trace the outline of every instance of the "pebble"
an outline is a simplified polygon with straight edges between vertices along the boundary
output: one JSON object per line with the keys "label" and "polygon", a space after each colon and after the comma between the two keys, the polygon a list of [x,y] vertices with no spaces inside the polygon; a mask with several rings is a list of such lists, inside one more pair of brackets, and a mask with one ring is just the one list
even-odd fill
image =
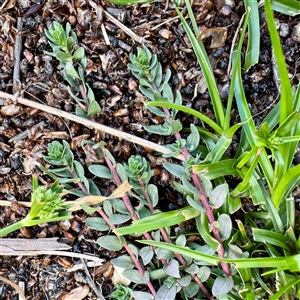
{"label": "pebble", "polygon": [[295,42],[300,42],[300,22],[299,22],[294,26],[293,31],[291,37]]}
{"label": "pebble", "polygon": [[287,37],[289,34],[289,25],[286,23],[282,23],[280,26],[279,35],[282,37]]}

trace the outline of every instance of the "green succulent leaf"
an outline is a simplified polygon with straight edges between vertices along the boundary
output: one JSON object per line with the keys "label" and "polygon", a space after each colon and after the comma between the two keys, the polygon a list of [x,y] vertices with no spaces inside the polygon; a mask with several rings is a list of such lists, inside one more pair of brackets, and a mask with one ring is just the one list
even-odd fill
{"label": "green succulent leaf", "polygon": [[[130,256],[125,255],[123,255],[116,258],[112,259],[111,258],[111,263],[115,266],[125,269],[133,269],[135,266],[133,261]],[[148,247],[150,248],[149,245]]]}
{"label": "green succulent leaf", "polygon": [[77,79],[81,79],[80,78],[72,63],[73,62],[68,61],[66,64],[65,69],[66,73],[73,78]]}
{"label": "green succulent leaf", "polygon": [[106,236],[102,236],[97,239],[97,243],[102,247],[105,249],[112,251],[118,251],[122,249],[125,242],[125,239],[121,237],[119,238],[115,236],[112,236],[108,235]]}
{"label": "green succulent leaf", "polygon": [[112,174],[108,168],[105,166],[96,164],[94,165],[89,166],[89,171],[94,175],[100,178],[104,178],[108,179],[112,178]]}
{"label": "green succulent leaf", "polygon": [[103,218],[99,217],[89,217],[84,220],[84,221],[90,228],[99,231],[105,231],[109,230],[110,227],[107,224]]}
{"label": "green succulent leaf", "polygon": [[75,52],[72,57],[72,60],[75,64],[75,62],[79,61],[85,57],[85,52],[83,47],[79,47]]}
{"label": "green succulent leaf", "polygon": [[141,274],[138,270],[130,269],[125,269],[122,274],[128,279],[133,282],[137,284],[146,284],[148,283],[150,279],[149,274],[150,273],[146,272],[142,275]]}
{"label": "green succulent leaf", "polygon": [[229,278],[217,277],[215,281],[214,282],[212,289],[212,292],[215,297],[219,297],[226,294],[230,291],[231,291],[234,286],[234,282],[232,278]]}

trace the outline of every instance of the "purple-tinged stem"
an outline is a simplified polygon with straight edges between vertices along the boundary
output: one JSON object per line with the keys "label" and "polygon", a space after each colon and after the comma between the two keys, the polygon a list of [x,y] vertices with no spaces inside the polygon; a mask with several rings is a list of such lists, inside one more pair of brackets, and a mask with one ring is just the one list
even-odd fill
{"label": "purple-tinged stem", "polygon": [[80,92],[82,97],[85,102],[86,107],[88,110],[89,105],[89,101],[83,86],[84,85],[80,84],[79,87]]}
{"label": "purple-tinged stem", "polygon": [[[144,276],[145,272],[145,271],[140,263],[133,252],[131,250],[127,243],[126,243],[122,245],[126,250],[130,256],[134,263],[136,267],[142,276]],[[117,228],[112,224],[110,223],[108,218],[102,209],[99,209],[98,212],[101,216],[106,222],[110,227],[113,230]],[[154,297],[156,296],[156,292],[151,282],[149,281],[148,280],[147,285],[148,287]],[[120,236],[116,234],[116,235],[120,240]]]}
{"label": "purple-tinged stem", "polygon": [[[149,206],[149,209],[152,214],[153,214],[154,211],[149,194],[143,182],[141,181],[140,180],[140,184],[142,188],[145,198]],[[209,293],[204,285],[196,275],[192,275],[193,280],[197,283],[202,291],[206,296],[209,299],[211,299],[211,297]],[[163,237],[164,241],[168,243],[173,244],[169,236],[164,228],[160,228],[160,231]],[[174,253],[179,262],[183,265],[184,268],[188,268],[188,265],[180,253]]]}
{"label": "purple-tinged stem", "polygon": [[[87,196],[88,194],[88,192],[84,185],[83,185],[80,181],[76,183],[83,193]],[[73,170],[72,172],[72,168],[68,166],[68,170],[71,174],[74,177],[72,178],[76,178],[78,177],[76,173]]]}
{"label": "purple-tinged stem", "polygon": [[[199,177],[196,173],[191,172],[191,175],[195,186],[200,192],[200,199],[206,211],[207,216],[210,223],[210,224],[214,224],[215,220],[212,209],[209,205],[209,203],[203,187]],[[212,226],[212,231],[214,236],[219,243],[218,252],[219,257],[224,258],[225,253],[222,241],[220,237],[219,230],[216,228]],[[224,272],[227,276],[231,276],[231,272],[229,266],[226,262],[221,262],[221,265]],[[185,160],[187,160],[190,154],[186,147],[184,146],[182,150],[182,155],[184,156]],[[173,120],[169,118],[170,114],[169,110],[167,108],[163,108],[163,110],[167,117],[167,121],[171,124]],[[181,140],[182,138],[179,132],[175,132],[174,135],[177,140]]]}
{"label": "purple-tinged stem", "polygon": [[[113,180],[116,185],[119,186],[121,185],[121,181],[117,173],[115,168],[112,164],[108,157],[106,156],[104,148],[101,148],[104,158],[108,167],[112,173],[113,175]],[[131,217],[134,221],[139,219],[139,218],[132,206],[131,202],[128,196],[126,195],[125,194],[122,198],[123,201],[127,209],[131,214]],[[152,240],[152,238],[150,234],[148,232],[144,232],[143,235],[144,236],[146,240]],[[166,259],[164,259],[162,258],[161,260],[164,265],[167,263]]]}

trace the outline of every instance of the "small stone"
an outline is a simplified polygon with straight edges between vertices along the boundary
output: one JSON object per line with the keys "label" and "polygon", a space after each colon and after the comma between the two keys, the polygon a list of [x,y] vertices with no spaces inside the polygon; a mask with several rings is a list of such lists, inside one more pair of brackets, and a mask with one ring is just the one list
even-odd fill
{"label": "small stone", "polygon": [[172,37],[172,32],[170,30],[163,28],[165,29],[161,29],[159,32],[159,33],[162,37],[166,39],[170,39],[171,35]]}
{"label": "small stone", "polygon": [[300,42],[300,22],[298,23],[294,26],[293,31],[291,37],[295,42]]}
{"label": "small stone", "polygon": [[280,25],[279,35],[282,37],[287,37],[289,34],[289,25],[286,23],[284,23]]}

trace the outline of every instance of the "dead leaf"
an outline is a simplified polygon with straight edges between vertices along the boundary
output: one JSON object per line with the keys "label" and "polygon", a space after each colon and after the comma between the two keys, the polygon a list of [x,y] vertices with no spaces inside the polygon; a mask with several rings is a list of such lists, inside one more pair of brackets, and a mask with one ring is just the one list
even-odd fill
{"label": "dead leaf", "polygon": [[111,195],[107,197],[101,196],[88,196],[76,199],[75,201],[67,201],[64,203],[68,204],[72,204],[72,207],[68,210],[72,211],[76,211],[81,209],[81,204],[90,205],[94,205],[102,202],[106,200],[116,198],[120,198],[126,194],[131,188],[127,181],[125,181],[116,189],[115,189]]}
{"label": "dead leaf", "polygon": [[58,139],[66,140],[70,137],[69,136],[65,131],[50,131],[52,132],[44,130],[43,135],[44,133],[43,137],[45,138]]}
{"label": "dead leaf", "polygon": [[22,110],[21,106],[20,106],[13,104],[9,104],[11,105],[6,105],[1,107],[1,114],[4,116],[12,116],[20,113]]}
{"label": "dead leaf", "polygon": [[211,41],[210,48],[218,48],[224,46],[227,36],[227,28],[221,27],[212,27],[203,31],[200,35],[198,39],[200,38],[202,40],[207,39],[205,38],[211,37]]}
{"label": "dead leaf", "polygon": [[8,253],[23,251],[23,252],[28,251],[38,251],[47,249],[48,250],[68,250],[72,248],[72,247],[66,244],[57,242],[58,238],[52,238],[30,239],[20,239],[6,238],[4,239],[0,239],[0,254],[3,255],[8,255]]}
{"label": "dead leaf", "polygon": [[3,9],[3,11],[5,11],[15,7],[16,1],[17,0],[10,0],[8,4],[7,3]]}
{"label": "dead leaf", "polygon": [[114,266],[114,273],[111,280],[115,285],[117,284],[121,284],[127,286],[129,286],[131,282],[130,280],[125,277],[122,273],[125,269],[120,267]]}
{"label": "dead leaf", "polygon": [[81,286],[74,289],[69,293],[62,296],[61,299],[62,300],[79,300],[83,299],[88,295],[89,291],[90,290],[88,285],[83,285],[85,286]]}

